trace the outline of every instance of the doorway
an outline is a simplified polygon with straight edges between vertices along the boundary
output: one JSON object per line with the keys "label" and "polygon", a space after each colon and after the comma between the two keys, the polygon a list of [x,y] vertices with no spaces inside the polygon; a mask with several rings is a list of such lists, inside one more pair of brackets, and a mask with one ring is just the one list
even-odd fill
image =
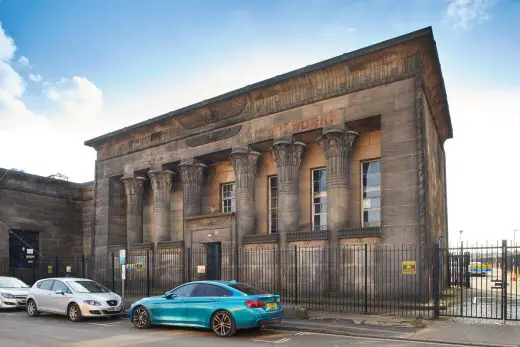
{"label": "doorway", "polygon": [[207,265],[207,280],[221,280],[221,242],[214,242],[212,243],[207,243],[207,257],[206,261]]}

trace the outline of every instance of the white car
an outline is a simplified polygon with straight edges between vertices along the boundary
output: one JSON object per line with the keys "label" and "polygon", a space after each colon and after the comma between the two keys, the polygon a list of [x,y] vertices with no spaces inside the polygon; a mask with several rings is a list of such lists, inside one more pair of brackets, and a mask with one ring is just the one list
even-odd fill
{"label": "white car", "polygon": [[26,298],[30,287],[25,283],[17,278],[12,277],[0,276],[0,309],[20,308],[26,306]]}
{"label": "white car", "polygon": [[29,316],[35,317],[42,313],[51,313],[63,315],[67,315],[71,321],[78,321],[85,317],[118,317],[124,309],[124,304],[121,297],[95,281],[88,279],[63,277],[65,278],[50,278],[39,280],[31,287],[27,296],[27,312]]}

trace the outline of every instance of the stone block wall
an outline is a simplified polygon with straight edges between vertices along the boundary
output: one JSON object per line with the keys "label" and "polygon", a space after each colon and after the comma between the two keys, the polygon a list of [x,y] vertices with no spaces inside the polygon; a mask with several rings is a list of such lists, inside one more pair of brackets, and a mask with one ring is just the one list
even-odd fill
{"label": "stone block wall", "polygon": [[[91,211],[92,193],[91,184],[78,184],[9,170],[0,183],[0,242],[0,257],[9,257],[8,228],[15,230],[27,230],[39,232],[39,251],[42,257],[53,260],[57,256],[64,258],[75,256],[81,256],[84,252],[85,239],[89,238],[88,222]],[[0,169],[0,178],[5,173],[4,169]]]}

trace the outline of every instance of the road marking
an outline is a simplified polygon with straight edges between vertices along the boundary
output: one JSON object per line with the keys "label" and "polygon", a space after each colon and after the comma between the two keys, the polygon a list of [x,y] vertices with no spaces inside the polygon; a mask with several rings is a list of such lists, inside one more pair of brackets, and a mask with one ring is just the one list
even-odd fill
{"label": "road marking", "polygon": [[65,344],[65,346],[74,347],[97,347],[101,346],[122,347],[130,346],[139,344],[144,343],[155,342],[170,339],[166,336],[148,334],[141,336],[133,334],[127,334],[125,335],[117,335],[105,338],[96,339],[84,341],[79,341]]}
{"label": "road marking", "polygon": [[110,327],[114,326],[118,326],[121,324],[119,323],[87,323],[91,325],[106,326]]}
{"label": "road marking", "polygon": [[307,336],[312,334],[309,332],[298,332],[294,335],[299,336]]}

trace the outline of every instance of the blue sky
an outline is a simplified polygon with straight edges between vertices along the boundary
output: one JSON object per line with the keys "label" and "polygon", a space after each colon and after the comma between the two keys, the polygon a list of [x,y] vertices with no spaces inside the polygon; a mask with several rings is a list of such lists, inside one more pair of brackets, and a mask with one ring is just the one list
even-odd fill
{"label": "blue sky", "polygon": [[448,92],[455,138],[447,142],[450,230],[464,229],[468,239],[510,237],[513,228],[520,228],[518,196],[520,192],[519,165],[510,159],[520,127],[517,104],[520,96],[520,39],[520,1],[516,0],[457,0],[349,1],[327,0],[227,1],[130,1],[0,0],[0,147],[10,149],[0,151],[0,167],[17,168],[36,174],[47,175],[60,172],[79,182],[93,179],[94,151],[82,145],[84,140],[224,92],[309,64],[427,26],[433,27]]}

